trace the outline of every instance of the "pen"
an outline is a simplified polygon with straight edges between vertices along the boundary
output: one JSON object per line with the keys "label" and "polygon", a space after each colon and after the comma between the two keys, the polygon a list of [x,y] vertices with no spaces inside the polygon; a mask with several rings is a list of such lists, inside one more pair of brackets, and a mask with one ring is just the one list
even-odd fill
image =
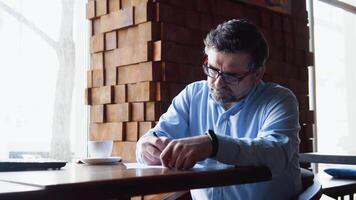
{"label": "pen", "polygon": [[153,136],[158,138],[159,137],[155,131],[152,132]]}

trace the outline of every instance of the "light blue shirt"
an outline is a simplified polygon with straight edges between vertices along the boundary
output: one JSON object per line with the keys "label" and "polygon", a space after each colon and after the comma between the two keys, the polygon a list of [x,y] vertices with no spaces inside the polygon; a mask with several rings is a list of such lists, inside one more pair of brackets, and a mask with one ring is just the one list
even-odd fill
{"label": "light blue shirt", "polygon": [[[179,138],[202,135],[210,129],[217,134],[219,146],[216,158],[204,160],[198,163],[205,165],[216,163],[220,165],[235,165],[239,166],[258,165],[264,165],[269,167],[272,173],[272,180],[258,183],[190,190],[193,199],[202,200],[206,199],[223,200],[257,200],[262,199],[285,200],[296,196],[301,190],[301,182],[298,153],[299,149],[299,140],[298,133],[300,129],[297,99],[290,90],[277,84],[260,81],[248,94],[245,98],[226,111],[220,104],[214,101],[210,94],[207,81],[199,81],[189,85],[174,98],[167,112],[162,115],[157,125],[142,137],[148,137],[153,130],[160,136],[166,136],[170,138]],[[141,157],[140,140],[137,146],[137,156],[138,162],[142,162]]]}

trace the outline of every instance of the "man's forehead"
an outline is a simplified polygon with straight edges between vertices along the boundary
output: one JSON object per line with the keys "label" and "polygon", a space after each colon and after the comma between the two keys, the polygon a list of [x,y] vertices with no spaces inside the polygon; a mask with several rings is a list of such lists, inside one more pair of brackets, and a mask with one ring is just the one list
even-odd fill
{"label": "man's forehead", "polygon": [[218,65],[213,67],[239,67],[237,68],[243,67],[243,68],[248,66],[250,62],[250,56],[248,53],[242,52],[233,53],[219,52],[214,50],[210,50],[206,52],[208,57],[208,60],[209,64],[214,65]]}

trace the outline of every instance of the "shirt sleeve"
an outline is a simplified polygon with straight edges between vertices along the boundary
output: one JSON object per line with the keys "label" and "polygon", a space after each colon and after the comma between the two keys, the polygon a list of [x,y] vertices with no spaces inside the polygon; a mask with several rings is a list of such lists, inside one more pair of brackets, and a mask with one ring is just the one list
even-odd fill
{"label": "shirt sleeve", "polygon": [[189,128],[188,129],[189,119],[189,112],[190,98],[192,93],[191,90],[191,85],[188,85],[185,89],[180,92],[173,100],[166,113],[161,116],[157,125],[141,137],[136,146],[136,160],[142,163],[141,154],[142,151],[141,146],[141,142],[144,137],[152,136],[154,131],[158,136],[164,136],[172,139],[173,138],[177,139],[178,138],[187,137]]}
{"label": "shirt sleeve", "polygon": [[219,148],[216,158],[219,161],[228,164],[244,166],[251,165],[264,165],[270,168],[273,175],[275,175],[287,167],[289,162],[294,159],[299,151],[299,139],[298,134],[300,129],[299,120],[298,104],[295,96],[291,94],[282,99],[276,100],[268,105],[266,109],[265,119],[261,126],[256,138],[242,138],[234,139],[230,137],[218,135]]}

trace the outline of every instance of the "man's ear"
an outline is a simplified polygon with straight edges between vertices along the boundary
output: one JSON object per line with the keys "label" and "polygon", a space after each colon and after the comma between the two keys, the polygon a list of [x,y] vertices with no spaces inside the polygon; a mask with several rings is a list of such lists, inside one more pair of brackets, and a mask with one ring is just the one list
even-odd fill
{"label": "man's ear", "polygon": [[265,66],[262,66],[260,67],[256,70],[255,77],[256,82],[258,82],[262,79],[265,72]]}

